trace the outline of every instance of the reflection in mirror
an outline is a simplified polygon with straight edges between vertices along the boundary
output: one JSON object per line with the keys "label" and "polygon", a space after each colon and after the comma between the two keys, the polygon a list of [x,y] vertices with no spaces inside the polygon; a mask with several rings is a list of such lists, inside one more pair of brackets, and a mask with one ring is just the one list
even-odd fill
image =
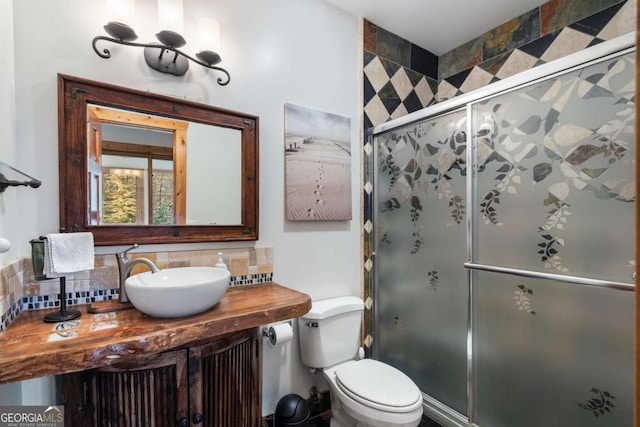
{"label": "reflection in mirror", "polygon": [[[92,225],[115,225],[138,224],[160,225],[177,224],[200,225],[233,225],[241,223],[241,134],[239,130],[199,123],[176,120],[94,105],[87,105],[88,136],[87,141],[88,164],[92,165],[87,197],[89,206],[87,222]],[[211,191],[217,197],[201,197]]]}
{"label": "reflection in mirror", "polygon": [[97,245],[249,240],[255,240],[258,236],[258,121],[256,117],[189,101],[67,76],[59,74],[60,226],[73,231],[92,231]]}
{"label": "reflection in mirror", "polygon": [[[186,157],[186,180],[187,184],[186,203],[186,225],[214,225],[241,224],[241,196],[242,192],[241,179],[241,134],[239,130],[207,125],[191,122],[187,138],[194,143],[187,142]],[[205,194],[211,194],[213,197],[201,197]]]}

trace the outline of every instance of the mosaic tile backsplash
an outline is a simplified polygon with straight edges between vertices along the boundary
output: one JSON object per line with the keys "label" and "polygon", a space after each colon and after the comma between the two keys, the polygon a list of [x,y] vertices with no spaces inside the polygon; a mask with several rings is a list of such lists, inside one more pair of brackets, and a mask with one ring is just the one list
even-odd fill
{"label": "mosaic tile backsplash", "polygon": [[[273,248],[236,248],[234,249],[223,249],[171,252],[137,253],[130,254],[131,258],[145,257],[153,261],[160,268],[168,268],[194,266],[215,266],[219,252],[223,252],[223,260],[231,272],[230,286],[238,286],[271,282],[273,277]],[[59,279],[37,281],[34,276],[31,258],[23,258],[0,268],[0,331],[4,331],[21,311],[52,308],[59,306]],[[67,276],[66,285],[68,305],[86,304],[119,298],[118,268],[115,255],[96,255],[94,270]],[[145,271],[145,266],[136,266],[131,273],[134,274]]]}

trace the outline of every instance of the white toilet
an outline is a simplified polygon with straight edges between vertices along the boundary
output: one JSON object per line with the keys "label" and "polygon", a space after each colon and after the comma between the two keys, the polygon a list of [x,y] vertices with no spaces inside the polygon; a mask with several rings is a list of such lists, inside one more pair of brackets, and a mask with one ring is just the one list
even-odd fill
{"label": "white toilet", "polygon": [[341,297],[313,302],[311,310],[298,320],[302,360],[305,365],[312,368],[321,368],[330,386],[332,416],[330,427],[417,427],[422,417],[422,395],[419,389],[411,379],[399,370],[382,362],[371,359],[358,360],[361,318],[364,305],[362,299],[355,297]]}

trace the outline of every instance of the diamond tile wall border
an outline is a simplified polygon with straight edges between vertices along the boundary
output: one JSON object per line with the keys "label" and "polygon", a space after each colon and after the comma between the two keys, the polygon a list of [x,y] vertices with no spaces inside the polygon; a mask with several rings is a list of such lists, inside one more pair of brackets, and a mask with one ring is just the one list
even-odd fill
{"label": "diamond tile wall border", "polygon": [[[624,0],[547,34],[532,38],[532,24],[540,24],[540,13],[547,13],[542,19],[542,28],[556,28],[551,22],[555,16],[562,17],[571,15],[566,9],[576,1],[569,0],[565,1],[551,1],[542,6],[515,19],[511,25],[498,27],[464,46],[483,46],[483,61],[461,70],[454,71],[454,67],[460,64],[451,59],[459,57],[458,48],[444,55],[445,59],[441,59],[439,71],[442,77],[439,83],[437,95],[438,100],[444,100],[483,87],[488,84],[511,76],[534,67],[571,54],[591,46],[635,30],[635,1]],[[519,35],[515,33],[503,38],[495,31],[514,27],[521,30]],[[509,40],[505,49],[495,46],[495,41],[501,39]],[[579,6],[572,14],[585,13],[590,10]],[[555,14],[550,5],[554,6]]]}
{"label": "diamond tile wall border", "polygon": [[[438,59],[436,55],[364,20],[363,85],[364,102],[363,109],[364,130],[421,109],[436,102]],[[373,245],[372,206],[373,146],[365,139],[362,146],[364,183],[363,214],[364,222],[362,238],[363,258],[363,299],[369,302],[365,309],[362,341],[367,356],[371,356],[372,350],[374,322],[373,315],[373,260],[372,251]]]}

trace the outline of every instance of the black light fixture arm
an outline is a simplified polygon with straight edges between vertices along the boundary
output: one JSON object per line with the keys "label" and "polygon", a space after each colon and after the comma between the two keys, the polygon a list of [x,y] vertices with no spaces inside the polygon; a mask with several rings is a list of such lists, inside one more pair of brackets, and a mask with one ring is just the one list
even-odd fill
{"label": "black light fixture arm", "polygon": [[[139,47],[147,49],[161,49],[157,59],[162,60],[165,50],[172,51],[175,55],[172,62],[175,64],[179,57],[183,57],[201,66],[224,74],[227,78],[221,77],[217,77],[217,83],[222,86],[227,85],[230,81],[230,75],[228,71],[223,68],[219,67],[190,56],[177,48],[166,44],[154,43],[139,43],[101,35],[93,38],[92,46],[95,53],[102,58],[107,59],[111,58],[111,53],[109,49],[105,48],[101,50],[97,46],[98,41],[106,41],[117,44],[128,46]],[[163,72],[168,72],[177,75],[183,75],[186,69],[179,74],[172,72],[159,70],[153,66],[154,69]],[[218,61],[220,57],[215,54]]]}
{"label": "black light fixture arm", "polygon": [[28,186],[32,188],[37,188],[41,186],[41,181],[30,176],[20,171],[5,163],[0,161],[0,165],[4,166],[25,177],[29,179],[29,181],[22,181],[10,180],[5,177],[1,172],[0,175],[0,193],[3,193],[8,187],[23,186]]}

